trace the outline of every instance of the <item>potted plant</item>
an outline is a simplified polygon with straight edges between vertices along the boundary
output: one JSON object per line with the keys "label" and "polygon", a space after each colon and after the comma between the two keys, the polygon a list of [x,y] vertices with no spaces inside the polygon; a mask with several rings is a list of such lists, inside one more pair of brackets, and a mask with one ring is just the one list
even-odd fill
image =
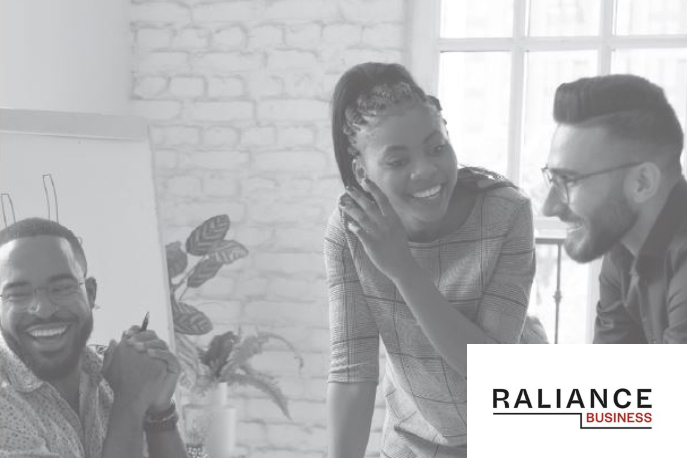
{"label": "potted plant", "polygon": [[235,437],[229,432],[235,430],[235,409],[226,405],[228,387],[234,385],[254,387],[266,394],[278,407],[286,417],[290,419],[287,399],[279,387],[275,377],[270,374],[256,370],[250,363],[252,357],[262,353],[265,344],[271,340],[278,341],[292,351],[301,369],[303,365],[302,356],[290,342],[277,334],[259,331],[254,334],[243,336],[240,330],[237,334],[231,331],[214,337],[207,348],[197,348],[200,364],[193,389],[194,393],[204,395],[209,394],[209,402],[204,405],[192,404],[188,406],[189,416],[195,418],[195,423],[189,418],[187,439],[191,442],[203,442],[209,450],[224,450],[227,456],[233,448]]}
{"label": "potted plant", "polygon": [[[232,385],[251,386],[265,393],[289,419],[288,401],[279,387],[274,376],[254,369],[250,361],[252,357],[261,353],[269,341],[278,341],[292,352],[302,368],[303,360],[296,348],[287,340],[275,333],[258,331],[254,334],[244,335],[240,329],[235,333],[231,331],[214,336],[207,347],[198,346],[196,337],[212,332],[213,325],[207,316],[195,306],[184,301],[185,294],[192,288],[198,288],[215,276],[221,268],[247,256],[248,250],[237,241],[224,239],[230,227],[230,221],[228,215],[218,215],[205,221],[192,231],[186,240],[184,252],[181,242],[170,243],[166,247],[167,260],[176,349],[183,371],[179,383],[197,398],[206,400],[191,403],[183,408],[187,443],[198,445],[212,445],[212,430],[216,427],[223,443],[213,445],[227,454],[233,446],[234,435],[231,431],[235,426],[235,409],[227,405],[227,388]],[[189,268],[189,255],[200,259]]]}

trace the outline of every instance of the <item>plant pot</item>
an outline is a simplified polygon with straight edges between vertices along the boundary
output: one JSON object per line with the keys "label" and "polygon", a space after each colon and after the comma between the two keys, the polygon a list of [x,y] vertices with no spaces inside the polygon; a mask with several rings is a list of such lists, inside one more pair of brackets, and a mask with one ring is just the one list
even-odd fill
{"label": "plant pot", "polygon": [[193,446],[202,446],[208,458],[227,458],[231,457],[235,447],[236,433],[236,408],[227,403],[227,388],[226,383],[221,383],[213,390],[203,403],[191,403],[183,407],[186,441]]}

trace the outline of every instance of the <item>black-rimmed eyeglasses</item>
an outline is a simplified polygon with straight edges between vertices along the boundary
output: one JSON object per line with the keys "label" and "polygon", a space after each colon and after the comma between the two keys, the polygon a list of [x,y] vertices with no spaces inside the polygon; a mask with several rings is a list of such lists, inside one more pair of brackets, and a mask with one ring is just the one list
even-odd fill
{"label": "black-rimmed eyeglasses", "polygon": [[4,303],[10,304],[18,308],[27,309],[35,302],[36,296],[39,290],[45,290],[48,297],[55,305],[62,306],[69,305],[81,291],[81,286],[85,285],[85,281],[79,281],[75,279],[61,279],[51,283],[46,286],[33,288],[27,285],[13,286],[3,291],[0,297]]}
{"label": "black-rimmed eyeglasses", "polygon": [[550,171],[547,165],[541,169],[544,180],[547,185],[555,190],[562,201],[567,204],[569,203],[569,185],[591,177],[627,168],[630,168],[641,164],[644,162],[634,162],[626,164],[583,174],[572,175],[562,174]]}

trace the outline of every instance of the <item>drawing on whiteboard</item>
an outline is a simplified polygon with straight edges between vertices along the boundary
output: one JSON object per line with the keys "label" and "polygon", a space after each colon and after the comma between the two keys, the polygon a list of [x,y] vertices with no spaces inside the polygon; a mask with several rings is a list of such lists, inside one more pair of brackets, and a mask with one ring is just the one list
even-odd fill
{"label": "drawing on whiteboard", "polygon": [[[53,220],[59,223],[59,205],[55,183],[52,174],[43,174],[42,179],[44,192],[46,201],[47,213],[47,220]],[[4,228],[16,223],[16,215],[13,202],[10,193],[2,193],[0,196],[0,204]]]}
{"label": "drawing on whiteboard", "polygon": [[[2,216],[4,225],[6,227],[16,222],[16,216],[13,203],[10,194],[6,193],[2,193],[0,196],[0,204],[2,212]],[[11,219],[8,223],[8,215],[7,213],[8,207],[11,212]]]}
{"label": "drawing on whiteboard", "polygon": [[[44,174],[42,178],[48,212],[48,219],[52,221],[51,209],[54,203],[55,217],[54,221],[59,223],[59,208],[56,189],[52,175],[53,174]],[[48,187],[52,192],[50,194]]]}

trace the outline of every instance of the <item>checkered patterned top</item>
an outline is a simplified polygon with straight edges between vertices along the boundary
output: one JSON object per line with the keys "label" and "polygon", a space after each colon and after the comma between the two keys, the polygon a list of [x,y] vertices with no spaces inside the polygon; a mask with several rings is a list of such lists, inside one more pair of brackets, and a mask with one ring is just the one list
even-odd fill
{"label": "checkered patterned top", "polygon": [[[330,304],[331,358],[329,381],[346,383],[370,381],[377,382],[379,374],[379,337],[383,342],[388,356],[384,388],[387,410],[381,455],[394,458],[415,457],[465,456],[467,440],[467,382],[442,359],[431,344],[393,283],[373,265],[356,236],[344,229],[346,216],[336,210],[329,220],[325,238],[325,252]],[[503,343],[545,343],[546,339],[542,328],[530,321],[526,314],[530,290],[535,270],[535,260],[531,206],[529,201],[513,187],[491,187],[481,185],[471,214],[456,232],[430,243],[410,243],[411,253],[451,305],[477,324],[496,341]]]}

